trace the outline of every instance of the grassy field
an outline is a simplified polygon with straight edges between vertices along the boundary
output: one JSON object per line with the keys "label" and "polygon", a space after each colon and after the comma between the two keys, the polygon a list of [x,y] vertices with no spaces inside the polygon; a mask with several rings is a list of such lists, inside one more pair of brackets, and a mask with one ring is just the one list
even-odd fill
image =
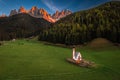
{"label": "grassy field", "polygon": [[70,58],[72,53],[72,49],[59,47],[47,45],[45,45],[41,42],[33,41],[20,40],[16,40],[15,42],[10,41],[4,42],[4,45],[0,46],[0,80],[120,80],[120,48],[113,46],[106,47],[102,48],[90,48],[89,46],[77,48],[78,51],[80,51],[84,58],[91,61],[95,62],[97,66],[96,68],[91,68],[91,69],[79,67],[75,65],[71,64],[66,61],[66,58]]}

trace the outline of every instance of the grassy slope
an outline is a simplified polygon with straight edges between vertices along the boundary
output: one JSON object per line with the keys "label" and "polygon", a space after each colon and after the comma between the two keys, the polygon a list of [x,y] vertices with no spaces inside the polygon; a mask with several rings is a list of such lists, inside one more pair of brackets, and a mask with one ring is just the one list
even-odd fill
{"label": "grassy slope", "polygon": [[78,48],[78,51],[80,51],[85,59],[93,61],[96,63],[97,63],[97,68],[90,69],[78,67],[78,66],[70,64],[71,63],[66,62],[65,58],[71,57],[71,54],[72,50],[70,49],[58,47],[51,46],[45,45],[39,42],[33,41],[18,40],[14,42],[5,42],[4,45],[0,46],[0,80],[120,80],[120,76],[119,78],[120,72],[120,60],[119,62],[120,56],[120,48],[114,47],[114,46],[102,49],[95,49],[87,47]]}

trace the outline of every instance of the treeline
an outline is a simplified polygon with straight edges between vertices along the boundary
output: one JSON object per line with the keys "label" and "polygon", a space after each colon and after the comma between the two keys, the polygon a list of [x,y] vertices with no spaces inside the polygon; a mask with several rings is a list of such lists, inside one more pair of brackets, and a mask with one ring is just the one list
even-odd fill
{"label": "treeline", "polygon": [[16,15],[12,15],[14,16],[0,18],[0,41],[5,40],[9,40],[19,38],[25,38],[38,35],[41,31],[51,26],[51,25],[52,24],[47,21],[41,18],[41,19],[36,18],[29,16],[31,15],[25,14],[18,14]]}
{"label": "treeline", "polygon": [[113,2],[109,2],[95,8],[89,10],[78,12],[77,12],[66,17],[62,19],[55,23],[53,27],[40,33],[39,38],[39,40],[46,41],[54,43],[60,43],[69,45],[78,44],[83,44],[92,40],[92,39],[100,37],[105,38],[111,41],[116,43],[120,43],[120,1],[111,1]]}

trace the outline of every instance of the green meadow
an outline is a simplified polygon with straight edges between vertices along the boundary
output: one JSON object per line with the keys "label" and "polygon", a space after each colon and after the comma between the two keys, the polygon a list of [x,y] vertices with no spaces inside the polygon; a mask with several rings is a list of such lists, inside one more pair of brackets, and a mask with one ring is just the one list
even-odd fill
{"label": "green meadow", "polygon": [[79,47],[78,46],[77,51],[80,51],[84,59],[94,62],[96,65],[96,67],[92,68],[85,68],[81,67],[71,64],[66,61],[66,58],[71,58],[72,56],[72,49],[49,45],[45,45],[43,42],[39,42],[34,40],[28,40],[30,41],[24,40],[17,40],[15,41],[4,41],[4,44],[0,46],[0,80],[120,80],[120,47],[114,46],[101,47],[97,48],[92,48],[88,46]]}

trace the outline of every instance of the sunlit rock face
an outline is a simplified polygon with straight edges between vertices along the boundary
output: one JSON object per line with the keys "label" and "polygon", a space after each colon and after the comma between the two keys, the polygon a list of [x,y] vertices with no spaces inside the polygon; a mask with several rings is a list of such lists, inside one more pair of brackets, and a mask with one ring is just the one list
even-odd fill
{"label": "sunlit rock face", "polygon": [[51,17],[45,9],[41,8],[39,9],[35,6],[33,7],[29,10],[29,14],[34,17],[40,18],[44,18],[46,20],[50,22],[55,22],[55,20],[51,18]]}
{"label": "sunlit rock face", "polygon": [[56,11],[56,13],[52,15],[52,18],[56,20],[60,20],[59,19],[64,17],[72,13],[70,10],[65,9],[65,10],[60,11],[62,12]]}
{"label": "sunlit rock face", "polygon": [[38,13],[39,9],[35,6],[34,6],[30,9],[29,13],[34,16],[38,16]]}
{"label": "sunlit rock face", "polygon": [[57,11],[51,16],[52,15],[48,13],[45,9],[41,8],[40,9],[35,6],[33,6],[30,10],[26,10],[23,6],[21,6],[18,11],[16,9],[12,10],[11,11],[9,16],[10,16],[21,13],[26,13],[34,17],[39,18],[43,18],[48,21],[53,23],[60,19],[61,18],[62,18],[72,13],[71,11],[66,9],[67,10],[62,10],[61,12]]}
{"label": "sunlit rock face", "polygon": [[27,11],[22,5],[18,11],[20,13],[27,13]]}
{"label": "sunlit rock face", "polygon": [[51,17],[45,9],[40,8],[39,11],[39,15],[40,15],[45,19],[50,22],[55,22],[55,20],[51,18]]}

